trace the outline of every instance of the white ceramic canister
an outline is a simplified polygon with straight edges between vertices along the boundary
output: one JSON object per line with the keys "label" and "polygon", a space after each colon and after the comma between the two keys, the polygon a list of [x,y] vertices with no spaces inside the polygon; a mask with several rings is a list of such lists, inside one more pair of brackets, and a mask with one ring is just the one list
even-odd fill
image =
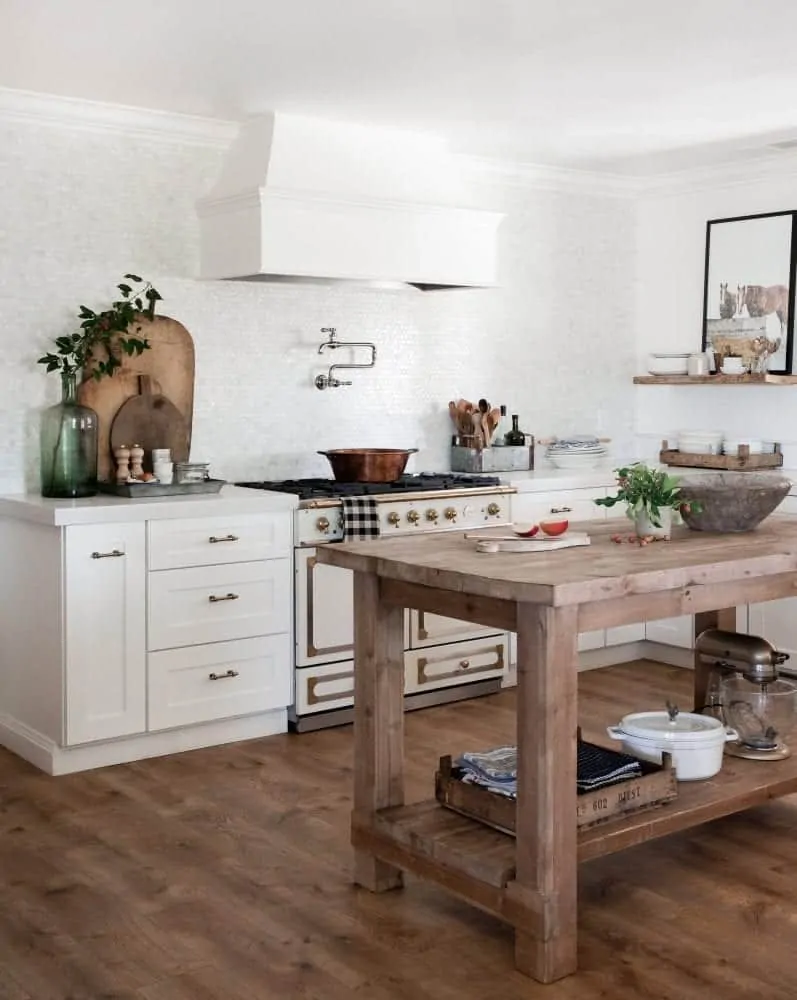
{"label": "white ceramic canister", "polygon": [[704,376],[709,374],[709,363],[706,353],[698,353],[689,356],[687,364],[687,372],[689,376],[694,377]]}
{"label": "white ceramic canister", "polygon": [[721,771],[724,743],[738,739],[736,731],[726,728],[719,719],[694,713],[679,713],[672,719],[667,711],[637,713],[625,716],[617,726],[608,727],[607,732],[612,739],[621,741],[624,751],[645,760],[661,764],[663,751],[672,754],[673,765],[679,782],[709,778]]}

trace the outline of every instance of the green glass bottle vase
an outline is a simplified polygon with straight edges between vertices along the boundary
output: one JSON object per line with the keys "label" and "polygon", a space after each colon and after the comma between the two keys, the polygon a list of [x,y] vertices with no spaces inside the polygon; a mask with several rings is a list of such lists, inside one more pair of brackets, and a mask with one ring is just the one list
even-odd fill
{"label": "green glass bottle vase", "polygon": [[45,410],[42,416],[40,432],[41,495],[50,498],[76,498],[94,496],[97,492],[98,417],[95,411],[77,403],[77,374],[61,374],[62,396],[61,402]]}

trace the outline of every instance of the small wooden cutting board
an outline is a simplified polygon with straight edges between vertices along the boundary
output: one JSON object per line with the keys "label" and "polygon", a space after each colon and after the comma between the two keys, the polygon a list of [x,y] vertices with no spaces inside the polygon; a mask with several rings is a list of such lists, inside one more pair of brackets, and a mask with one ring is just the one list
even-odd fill
{"label": "small wooden cutting board", "polygon": [[518,553],[531,553],[548,552],[565,548],[590,545],[590,538],[588,534],[583,532],[572,532],[560,537],[539,539],[535,538],[529,539],[505,536],[477,536],[472,534],[464,536],[471,540],[476,540],[476,552],[491,553],[505,552]]}
{"label": "small wooden cutting board", "polygon": [[146,470],[151,471],[151,451],[156,448],[170,448],[173,462],[186,462],[189,455],[189,431],[183,416],[174,404],[163,394],[153,395],[150,375],[139,375],[139,395],[131,397],[120,408],[111,426],[110,443],[112,451],[121,446],[139,445],[145,450],[144,464]]}

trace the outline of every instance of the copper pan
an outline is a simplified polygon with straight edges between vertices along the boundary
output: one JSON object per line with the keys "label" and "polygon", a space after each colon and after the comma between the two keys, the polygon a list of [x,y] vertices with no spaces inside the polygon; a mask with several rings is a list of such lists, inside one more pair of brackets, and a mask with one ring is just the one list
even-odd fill
{"label": "copper pan", "polygon": [[329,460],[335,480],[341,482],[354,482],[383,483],[397,481],[403,473],[410,455],[414,454],[419,449],[390,449],[365,448],[361,449],[337,449],[317,452]]}

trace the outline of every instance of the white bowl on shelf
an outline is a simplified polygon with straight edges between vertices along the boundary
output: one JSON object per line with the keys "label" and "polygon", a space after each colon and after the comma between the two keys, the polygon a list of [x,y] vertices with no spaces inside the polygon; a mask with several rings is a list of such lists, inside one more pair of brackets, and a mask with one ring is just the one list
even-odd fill
{"label": "white bowl on shelf", "polygon": [[688,353],[677,353],[673,354],[650,354],[648,361],[648,370],[650,374],[659,376],[688,374]]}
{"label": "white bowl on shelf", "polygon": [[762,441],[749,439],[723,439],[722,450],[723,454],[731,456],[738,456],[740,446],[745,444],[748,446],[750,455],[758,455],[763,454],[764,444]]}

